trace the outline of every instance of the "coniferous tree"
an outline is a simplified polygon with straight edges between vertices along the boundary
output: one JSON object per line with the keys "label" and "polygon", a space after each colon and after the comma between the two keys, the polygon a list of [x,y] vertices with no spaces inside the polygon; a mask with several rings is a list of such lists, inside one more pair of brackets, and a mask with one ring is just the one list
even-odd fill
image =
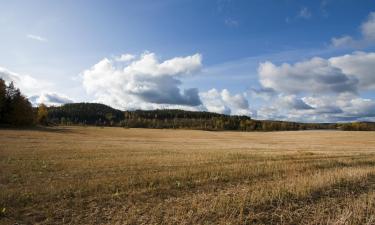
{"label": "coniferous tree", "polygon": [[22,95],[19,89],[15,88],[13,81],[6,87],[4,80],[0,79],[0,123],[9,125],[18,126],[23,126],[32,125],[34,121],[32,105],[27,99],[27,98]]}

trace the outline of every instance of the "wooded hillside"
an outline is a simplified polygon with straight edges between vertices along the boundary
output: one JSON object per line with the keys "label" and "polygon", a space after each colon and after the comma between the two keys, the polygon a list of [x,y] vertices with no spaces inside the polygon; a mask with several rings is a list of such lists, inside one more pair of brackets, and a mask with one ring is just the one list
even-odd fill
{"label": "wooded hillside", "polygon": [[337,124],[315,123],[301,123],[281,121],[264,121],[254,120],[247,116],[233,116],[208,112],[200,112],[171,109],[155,110],[146,110],[124,111],[117,110],[105,105],[96,103],[72,103],[57,107],[48,107],[48,117],[50,121],[56,124],[71,125],[86,125],[109,126],[119,126],[132,128],[163,128],[186,129],[222,130],[257,131],[292,130],[321,129],[336,129]]}

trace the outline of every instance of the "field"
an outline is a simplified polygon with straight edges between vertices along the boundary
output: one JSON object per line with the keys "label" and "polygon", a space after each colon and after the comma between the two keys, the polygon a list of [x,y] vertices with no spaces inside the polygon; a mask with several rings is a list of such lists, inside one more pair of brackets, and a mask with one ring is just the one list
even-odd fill
{"label": "field", "polygon": [[375,132],[309,131],[283,132],[220,132],[83,127],[62,127],[56,128],[29,130],[0,129],[0,224],[95,224],[375,224]]}

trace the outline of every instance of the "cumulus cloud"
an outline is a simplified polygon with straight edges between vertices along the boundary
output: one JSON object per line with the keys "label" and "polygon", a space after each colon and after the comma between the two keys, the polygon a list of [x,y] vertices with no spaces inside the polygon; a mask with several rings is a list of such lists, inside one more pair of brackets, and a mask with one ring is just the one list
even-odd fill
{"label": "cumulus cloud", "polygon": [[225,114],[242,115],[251,115],[252,113],[249,108],[249,104],[245,93],[239,94],[231,94],[227,89],[223,89],[221,92],[216,89],[212,89],[208,91],[200,93],[201,98],[204,105],[208,111]]}
{"label": "cumulus cloud", "polygon": [[350,36],[346,35],[345,36],[339,37],[333,37],[331,40],[331,42],[334,47],[351,46],[356,46],[360,44]]}
{"label": "cumulus cloud", "polygon": [[30,75],[20,74],[14,72],[2,67],[0,67],[0,78],[4,79],[7,83],[12,82],[14,82],[15,86],[21,90],[21,91],[27,95],[32,95],[38,93],[49,86],[51,84],[45,81],[38,80],[31,76]]}
{"label": "cumulus cloud", "polygon": [[366,21],[361,25],[361,31],[364,38],[365,39],[371,41],[375,41],[375,12],[371,12],[368,17]]}
{"label": "cumulus cloud", "polygon": [[303,97],[303,101],[307,103],[309,105],[314,109],[315,109],[314,113],[319,114],[335,114],[342,113],[343,111],[340,107],[340,106],[336,104],[336,101],[337,99],[331,96],[319,96],[321,97],[313,96],[309,96],[307,97]]}
{"label": "cumulus cloud", "polygon": [[341,71],[349,76],[355,77],[359,80],[359,84],[361,89],[366,89],[375,90],[375,77],[374,73],[375,69],[375,53],[356,52],[352,54],[347,54],[342,56],[329,58],[329,62],[334,66],[341,69]]}
{"label": "cumulus cloud", "polygon": [[375,70],[375,53],[357,52],[353,53],[326,59],[320,58],[314,58],[292,64],[285,63],[280,65],[276,65],[270,62],[261,63],[258,68],[259,76],[261,87],[257,89],[252,89],[252,96],[267,95],[267,102],[260,107],[258,111],[258,118],[293,120],[299,121],[316,122],[324,122],[366,120],[375,121],[375,100],[361,97],[361,92],[375,89],[375,77],[372,75]]}
{"label": "cumulus cloud", "polygon": [[293,65],[286,63],[278,66],[270,62],[261,63],[258,69],[258,71],[260,78],[260,82],[264,88],[272,89],[279,92],[292,94],[303,93],[312,93],[333,92],[337,93],[346,92],[356,92],[358,82],[356,78],[343,73],[341,69],[333,66],[330,62],[331,61],[316,57],[306,61],[298,62]]}
{"label": "cumulus cloud", "polygon": [[118,65],[114,63],[115,60],[105,58],[89,69],[82,73],[83,85],[87,92],[95,96],[98,101],[120,108],[127,109],[137,109],[139,108],[148,109],[171,105],[193,106],[197,106],[201,104],[198,91],[197,89],[193,88],[182,90],[180,87],[182,77],[192,73],[200,69],[202,64],[202,56],[198,54],[185,57],[177,57],[160,62],[154,53],[146,52],[139,57],[131,59],[127,56],[128,63],[123,65]]}
{"label": "cumulus cloud", "polygon": [[30,102],[34,105],[38,105],[42,103],[47,105],[49,106],[53,106],[51,105],[57,106],[62,105],[67,103],[71,103],[75,102],[68,97],[67,96],[55,93],[43,93],[39,95],[35,95],[28,98]]}
{"label": "cumulus cloud", "polygon": [[290,109],[301,110],[309,110],[314,109],[313,107],[309,105],[303,100],[299,98],[294,95],[288,95],[286,96],[280,96],[279,101],[280,99],[280,104],[285,107]]}
{"label": "cumulus cloud", "polygon": [[348,106],[345,107],[346,112],[345,116],[349,117],[349,119],[359,119],[363,120],[363,118],[368,118],[375,117],[375,101],[371,100],[372,99],[355,98],[350,101]]}
{"label": "cumulus cloud", "polygon": [[366,20],[360,25],[361,37],[356,39],[348,35],[346,35],[339,37],[333,37],[331,40],[331,45],[335,47],[349,47],[356,48],[363,47],[367,45],[372,44],[375,42],[375,12],[371,12],[368,16]]}

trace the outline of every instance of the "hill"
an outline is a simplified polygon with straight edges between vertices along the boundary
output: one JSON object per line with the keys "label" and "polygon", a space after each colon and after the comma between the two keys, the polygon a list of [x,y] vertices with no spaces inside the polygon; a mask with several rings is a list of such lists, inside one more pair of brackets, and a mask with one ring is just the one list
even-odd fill
{"label": "hill", "polygon": [[118,123],[124,119],[124,114],[122,111],[115,109],[103,104],[93,103],[71,103],[60,106],[53,106],[48,108],[48,117],[50,121],[59,124],[79,124],[102,125],[108,125]]}
{"label": "hill", "polygon": [[61,106],[48,107],[48,117],[50,121],[56,124],[71,125],[86,125],[109,126],[117,126],[137,128],[162,128],[185,129],[218,130],[260,131],[291,130],[324,129],[336,129],[338,124],[322,123],[302,123],[282,121],[266,121],[254,120],[247,116],[237,116],[227,115],[209,112],[193,111],[188,111],[173,109],[143,110],[127,111],[123,111],[115,109],[103,104],[93,103],[72,103]]}

